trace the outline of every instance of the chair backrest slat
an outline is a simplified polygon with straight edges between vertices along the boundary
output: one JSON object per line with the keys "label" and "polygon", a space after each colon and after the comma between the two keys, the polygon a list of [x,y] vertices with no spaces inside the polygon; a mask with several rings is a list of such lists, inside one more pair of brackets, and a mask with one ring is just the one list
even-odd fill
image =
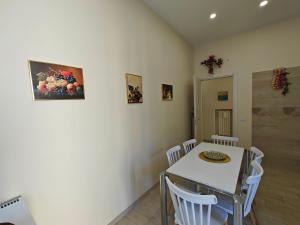
{"label": "chair backrest slat", "polygon": [[235,137],[220,136],[218,135],[212,135],[211,138],[212,139],[214,144],[218,144],[232,146],[236,146],[236,145],[239,140],[239,138]]}
{"label": "chair backrest slat", "polygon": [[185,154],[189,153],[196,145],[197,142],[196,139],[193,139],[183,142],[183,146]]}
{"label": "chair backrest slat", "polygon": [[[201,203],[199,206],[200,210],[199,208],[200,212],[199,215],[203,215],[203,206]],[[203,218],[201,218],[203,217],[199,218],[200,222],[200,225],[203,225]]]}
{"label": "chair backrest slat", "polygon": [[195,207],[192,207],[192,217],[193,223],[191,224],[196,225],[196,220],[197,222],[196,218]]}
{"label": "chair backrest slat", "polygon": [[[183,200],[184,204],[184,208],[185,212],[184,210],[185,215],[188,215],[186,216],[187,220],[187,225],[191,225],[189,215],[187,204],[187,201],[185,200]],[[192,206],[191,208],[193,208]]]}
{"label": "chair backrest slat", "polygon": [[[207,214],[211,215],[211,205],[209,205],[208,208],[208,213]],[[210,218],[212,217],[208,217],[207,220],[207,225],[210,225]]]}
{"label": "chair backrest slat", "polygon": [[182,208],[182,202],[179,196],[177,196],[177,200],[178,204],[179,207],[178,207],[180,211],[180,217],[184,223],[185,219],[186,220],[184,216],[183,209],[182,210],[183,206]]}

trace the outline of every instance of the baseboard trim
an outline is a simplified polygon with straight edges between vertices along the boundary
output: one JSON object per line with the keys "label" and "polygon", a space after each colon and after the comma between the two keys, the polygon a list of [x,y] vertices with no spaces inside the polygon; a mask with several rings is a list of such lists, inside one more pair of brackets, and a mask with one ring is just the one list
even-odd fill
{"label": "baseboard trim", "polygon": [[116,224],[132,210],[140,201],[144,199],[147,194],[159,184],[159,182],[157,182],[150,188],[140,197],[133,203],[127,208],[123,211],[115,218],[107,225],[114,225]]}

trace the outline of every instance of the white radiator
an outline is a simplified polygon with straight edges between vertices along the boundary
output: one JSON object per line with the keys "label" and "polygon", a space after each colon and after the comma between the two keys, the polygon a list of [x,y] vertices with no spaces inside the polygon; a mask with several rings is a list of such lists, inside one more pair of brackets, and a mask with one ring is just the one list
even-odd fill
{"label": "white radiator", "polygon": [[0,224],[4,223],[15,225],[36,225],[22,197],[18,197],[3,203],[1,204],[0,205]]}
{"label": "white radiator", "polygon": [[230,109],[218,109],[216,110],[215,111],[215,133],[222,136],[232,136],[232,110]]}

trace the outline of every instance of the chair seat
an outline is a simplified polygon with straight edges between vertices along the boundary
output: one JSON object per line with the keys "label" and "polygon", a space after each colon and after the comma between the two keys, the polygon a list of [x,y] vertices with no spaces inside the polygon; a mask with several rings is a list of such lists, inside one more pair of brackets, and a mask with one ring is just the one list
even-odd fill
{"label": "chair seat", "polygon": [[[215,206],[212,206],[211,210],[210,225],[224,225],[226,222],[228,218],[228,214],[223,210]],[[203,216],[204,220],[202,224],[208,224],[207,221],[207,208],[204,208],[203,211]],[[190,223],[193,224],[193,219],[191,211],[191,205],[189,204],[186,206],[188,207],[189,217]],[[184,225],[189,223],[181,223],[176,214],[175,215],[175,223],[180,225]],[[196,206],[195,209],[195,217],[198,218],[199,218],[199,206]],[[199,220],[200,221],[196,221],[196,225],[201,225],[201,221]],[[183,206],[182,209],[183,210],[184,210]]]}
{"label": "chair seat", "polygon": [[221,195],[219,196],[218,197],[218,202],[216,206],[217,207],[232,215],[233,215],[233,207],[234,209],[233,203],[233,199],[227,196]]}

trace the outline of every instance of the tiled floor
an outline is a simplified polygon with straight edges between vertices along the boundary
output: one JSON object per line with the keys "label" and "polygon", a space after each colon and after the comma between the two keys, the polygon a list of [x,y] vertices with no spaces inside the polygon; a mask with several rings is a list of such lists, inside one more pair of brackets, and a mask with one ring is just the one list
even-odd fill
{"label": "tiled floor", "polygon": [[159,185],[157,185],[149,191],[138,203],[122,220],[117,223],[117,225],[161,225],[160,208],[160,200],[159,189]]}
{"label": "tiled floor", "polygon": [[300,168],[299,164],[295,166],[295,162],[290,161],[289,165],[280,164],[269,166],[268,162],[264,163],[265,170],[265,174],[263,178],[261,183],[261,187],[258,192],[256,197],[257,213],[258,219],[261,225],[300,225],[300,173],[299,175]]}
{"label": "tiled floor", "polygon": [[[270,160],[266,159],[263,163],[263,165],[265,172],[256,197],[256,213],[258,217],[259,225],[300,225],[300,193],[299,164],[292,161],[290,163],[286,163],[284,167],[278,163],[274,165]],[[161,225],[159,184],[157,185],[149,191],[139,202],[122,220],[117,223],[117,225]],[[232,225],[232,217],[229,217],[228,225]],[[251,223],[248,217],[245,225],[250,225]],[[170,224],[174,225],[171,221]]]}
{"label": "tiled floor", "polygon": [[[139,202],[130,212],[117,223],[117,225],[161,225],[160,196],[159,189],[159,185],[157,185],[149,191]],[[229,218],[228,225],[232,225],[232,218]],[[170,225],[174,224],[171,218],[170,221]]]}

